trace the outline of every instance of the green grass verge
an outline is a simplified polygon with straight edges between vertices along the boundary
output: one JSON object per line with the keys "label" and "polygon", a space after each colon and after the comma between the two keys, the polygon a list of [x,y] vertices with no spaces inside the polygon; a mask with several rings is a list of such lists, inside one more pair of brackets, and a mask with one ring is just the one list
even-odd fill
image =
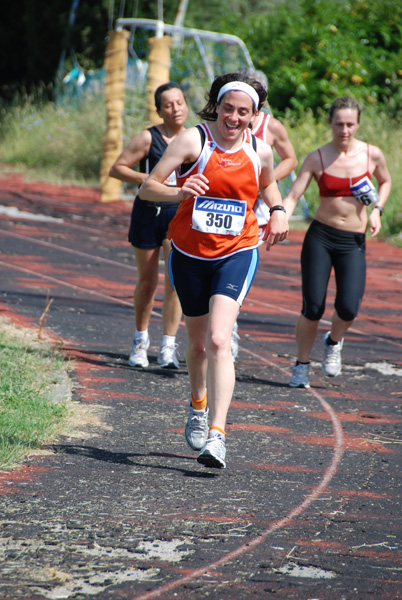
{"label": "green grass verge", "polygon": [[64,360],[55,348],[35,338],[29,330],[20,330],[0,320],[0,469],[9,469],[18,464],[24,457],[42,444],[51,441],[66,423],[69,412],[69,389],[67,372]]}
{"label": "green grass verge", "polygon": [[34,178],[53,183],[73,184],[99,186],[99,176],[101,161],[101,152],[106,123],[106,108],[103,98],[89,99],[85,102],[76,102],[66,106],[48,102],[42,102],[39,97],[18,98],[11,106],[0,106],[0,153],[2,162],[10,164]]}

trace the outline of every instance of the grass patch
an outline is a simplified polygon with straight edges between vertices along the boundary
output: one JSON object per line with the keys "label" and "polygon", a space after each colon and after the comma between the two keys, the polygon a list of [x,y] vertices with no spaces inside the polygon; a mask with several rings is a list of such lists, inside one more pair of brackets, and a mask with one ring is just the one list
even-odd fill
{"label": "grass patch", "polygon": [[68,381],[64,360],[55,348],[35,338],[31,330],[20,330],[0,320],[0,469],[9,469],[16,465],[22,458],[45,442],[51,441],[64,424],[69,414],[68,403],[69,390]]}
{"label": "grass patch", "polygon": [[101,151],[106,122],[106,110],[104,99],[100,96],[60,106],[52,102],[43,102],[33,97],[19,98],[10,106],[0,108],[0,152],[3,162],[8,163],[32,177],[54,183],[99,186],[99,176],[101,160]]}

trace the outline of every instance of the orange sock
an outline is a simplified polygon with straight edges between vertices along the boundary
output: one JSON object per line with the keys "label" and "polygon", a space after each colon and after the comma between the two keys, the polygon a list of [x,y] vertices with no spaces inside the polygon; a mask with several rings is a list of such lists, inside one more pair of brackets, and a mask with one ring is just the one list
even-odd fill
{"label": "orange sock", "polygon": [[224,430],[216,426],[211,426],[209,429],[209,431],[213,430],[217,430],[218,431],[224,435],[226,435]]}
{"label": "orange sock", "polygon": [[194,399],[192,392],[191,395],[191,405],[193,409],[198,410],[206,410],[207,406],[207,391],[205,391],[204,397],[198,400]]}

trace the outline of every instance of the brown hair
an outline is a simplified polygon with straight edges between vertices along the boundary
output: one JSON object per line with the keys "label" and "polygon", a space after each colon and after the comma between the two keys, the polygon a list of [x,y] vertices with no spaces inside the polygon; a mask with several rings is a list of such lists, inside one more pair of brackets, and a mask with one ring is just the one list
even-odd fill
{"label": "brown hair", "polygon": [[235,81],[240,81],[249,85],[255,89],[259,97],[259,102],[257,110],[260,110],[267,98],[267,92],[263,85],[256,79],[240,72],[233,72],[218,76],[214,79],[207,97],[208,102],[198,114],[202,118],[208,121],[216,121],[217,117],[216,108],[218,104],[217,99],[220,89],[227,83]]}
{"label": "brown hair", "polygon": [[172,82],[168,82],[159,86],[155,91],[154,94],[155,106],[158,113],[161,109],[162,99],[162,94],[166,91],[168,91],[172,89],[176,89],[176,88],[182,91],[184,97],[184,93],[181,87],[177,84]]}
{"label": "brown hair", "polygon": [[333,118],[336,111],[344,108],[357,110],[358,123],[360,123],[361,109],[357,101],[351,97],[346,96],[342,97],[339,97],[334,100],[331,105],[328,112],[328,120],[330,124]]}

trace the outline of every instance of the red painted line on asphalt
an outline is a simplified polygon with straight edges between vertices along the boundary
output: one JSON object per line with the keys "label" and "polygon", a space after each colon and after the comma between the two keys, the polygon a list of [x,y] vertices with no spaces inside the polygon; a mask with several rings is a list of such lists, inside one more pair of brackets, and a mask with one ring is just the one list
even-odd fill
{"label": "red painted line on asphalt", "polygon": [[[22,239],[25,241],[29,241],[38,245],[53,249],[56,249],[63,252],[69,253],[86,258],[90,258],[97,262],[101,262],[106,264],[110,264],[114,266],[118,266],[132,271],[137,272],[137,268],[133,265],[129,265],[113,260],[103,258],[97,255],[94,255],[63,246],[40,240],[27,236],[8,231],[1,229],[2,234],[18,239]],[[97,229],[96,231],[98,234],[99,232]]]}
{"label": "red painted line on asphalt", "polygon": [[[93,295],[103,299],[111,301],[117,304],[122,304],[126,306],[132,307],[132,303],[124,300],[83,287],[75,285],[59,279],[18,266],[0,260],[0,265],[12,270],[16,270],[45,280],[55,284],[59,286],[66,287]],[[162,314],[153,310],[151,314],[156,317],[162,318]],[[184,327],[184,323],[182,322],[179,324]]]}
{"label": "red painted line on asphalt", "polygon": [[[342,423],[345,422],[354,422],[378,424],[391,424],[402,423],[402,419],[398,418],[385,417],[385,416],[377,413],[363,414],[337,413],[338,417]],[[306,416],[319,420],[327,420],[330,418],[324,413],[315,413],[310,412]]]}
{"label": "red painted line on asphalt", "polygon": [[[344,435],[345,443],[345,448],[350,451],[368,452],[387,453],[393,453],[392,450],[384,448],[382,444],[364,438],[360,438],[350,435]],[[313,436],[295,435],[291,438],[298,443],[305,443],[310,445],[331,446],[331,438],[323,436]]]}
{"label": "red painted line on asphalt", "polygon": [[[25,482],[32,481],[39,473],[44,473],[50,470],[50,468],[30,465],[28,466],[23,466],[11,471],[0,472],[0,494],[4,495],[13,493],[13,494],[17,492],[16,488],[12,485],[21,482],[27,483]],[[18,493],[21,493],[21,489],[18,489]]]}
{"label": "red painted line on asphalt", "polygon": [[107,377],[95,376],[91,376],[90,380],[93,385],[108,383],[115,383],[124,382],[125,380],[124,378],[120,377],[113,376]]}
{"label": "red painted line on asphalt", "polygon": [[82,291],[95,296],[112,301],[119,304],[123,304],[131,307],[132,303],[110,296],[100,293],[90,289],[81,287],[56,278],[32,271],[28,269],[21,267],[2,261],[0,261],[0,265],[5,267],[9,269],[16,270],[27,274],[32,275],[50,282],[55,283],[60,286],[71,288],[80,291]]}
{"label": "red painted line on asphalt", "polygon": [[231,408],[243,409],[246,410],[266,410],[271,411],[294,410],[294,402],[280,401],[276,401],[275,404],[267,404],[253,403],[245,402],[237,400],[232,400],[231,404]]}
{"label": "red painted line on asphalt", "polygon": [[[352,333],[358,334],[364,336],[364,338],[373,337],[378,340],[389,344],[395,346],[402,348],[402,344],[394,340],[376,335],[371,334],[361,330],[355,327],[350,327],[348,331]],[[280,311],[285,313],[299,316],[300,312],[295,310],[288,309],[282,306],[272,304],[257,300],[252,297],[252,291],[250,294],[250,300],[255,303],[269,308],[274,312]],[[324,318],[320,321],[322,325],[329,327],[331,326],[331,321]]]}
{"label": "red painted line on asphalt", "polygon": [[[55,244],[15,233],[9,232],[3,229],[2,231],[5,235],[31,241],[33,243],[79,255],[87,258],[91,258],[97,261],[115,265],[128,269],[136,271],[136,267],[108,259],[104,259],[100,257],[78,251]],[[110,296],[98,293],[87,288],[73,285],[61,280],[37,273],[37,272],[26,270],[26,272],[53,282],[62,285],[78,290],[82,290],[94,295],[120,303],[132,307],[132,303]],[[251,291],[249,301],[253,302],[275,311],[279,311],[298,316],[300,312],[291,309],[287,309],[279,304],[272,304],[259,300],[254,297],[258,288],[258,284],[255,289]],[[374,337],[380,341],[402,348],[402,344],[390,339],[375,335]],[[373,337],[372,335],[354,327],[350,327],[349,331],[367,337]],[[292,280],[297,278],[290,276],[286,276],[273,273],[270,273],[270,277],[280,279],[286,278]],[[330,326],[331,322],[322,318],[322,325]],[[0,261],[0,265],[3,265],[9,268],[12,268],[8,263]],[[153,315],[161,318],[162,315],[152,310]],[[13,267],[18,270],[23,270],[23,267]],[[366,292],[365,301],[367,304],[368,296]],[[384,305],[390,303],[383,301]],[[93,230],[98,233],[101,230]],[[182,322],[180,326],[185,326]],[[68,224],[69,227],[74,224]],[[283,296],[283,292],[281,292],[281,297]]]}
{"label": "red painted line on asphalt", "polygon": [[[107,259],[94,255],[56,244],[33,238],[32,237],[1,229],[3,234],[17,239],[22,239],[46,247],[58,250],[91,259],[100,262],[117,266],[137,272],[137,267],[134,265],[128,265],[115,260]],[[261,269],[258,272],[275,279],[299,282],[300,276],[293,276],[277,274]],[[253,302],[271,308],[276,311],[279,310],[290,314],[299,315],[298,311],[287,309],[280,305],[270,304],[253,297]],[[102,230],[93,229],[62,221],[65,227],[78,228],[94,233],[98,233]],[[388,306],[389,301],[380,300],[376,296],[375,301]],[[358,332],[360,331],[351,327],[350,331],[361,333],[367,335],[363,332]],[[324,319],[321,323],[330,325],[330,321]],[[365,299],[365,305],[369,300],[369,296],[366,292]],[[284,292],[280,291],[281,298],[283,299]],[[329,289],[334,292],[330,285]]]}
{"label": "red painted line on asphalt", "polygon": [[336,542],[332,542],[320,540],[307,540],[303,538],[299,538],[297,541],[297,545],[306,547],[319,548],[323,550],[331,550],[339,552],[348,553],[351,547]]}
{"label": "red painted line on asphalt", "polygon": [[271,426],[260,424],[251,424],[241,423],[233,424],[234,423],[226,425],[228,430],[245,431],[262,432],[266,432],[282,434],[289,434],[292,430],[288,428],[279,427],[275,426]]}
{"label": "red painted line on asphalt", "polygon": [[260,464],[254,463],[251,465],[253,469],[273,471],[276,472],[283,472],[306,473],[317,473],[322,472],[323,469],[318,469],[308,468],[302,465],[287,465],[265,464]]}
{"label": "red painted line on asphalt", "polygon": [[[360,548],[355,551],[352,547],[349,552],[350,552],[350,556],[368,557],[372,558],[391,559],[393,562],[398,559],[402,558],[402,552],[382,552],[370,550],[366,550],[362,551]],[[391,580],[392,584],[396,582]],[[395,596],[395,600],[398,598]]]}
{"label": "red painted line on asphalt", "polygon": [[[345,449],[344,435],[341,423],[332,407],[316,390],[311,389],[305,391],[312,395],[321,405],[330,417],[334,434],[333,441],[333,454],[330,464],[325,471],[320,482],[306,497],[299,505],[294,508],[284,517],[276,521],[262,534],[241,545],[236,549],[223,555],[220,559],[201,568],[190,571],[187,575],[163,585],[153,590],[132,597],[131,600],[150,600],[154,598],[159,598],[161,594],[168,592],[214,571],[219,567],[232,561],[238,557],[247,553],[263,543],[274,532],[285,527],[296,517],[302,514],[325,490],[330,482],[337,472],[339,463],[342,459]],[[286,370],[254,353],[246,350],[246,352],[264,363],[276,368],[288,375]]]}
{"label": "red painted line on asphalt", "polygon": [[390,494],[382,494],[375,492],[371,492],[363,490],[347,490],[341,489],[343,490],[331,490],[338,494],[349,497],[361,497],[379,499],[385,499],[390,498]]}

